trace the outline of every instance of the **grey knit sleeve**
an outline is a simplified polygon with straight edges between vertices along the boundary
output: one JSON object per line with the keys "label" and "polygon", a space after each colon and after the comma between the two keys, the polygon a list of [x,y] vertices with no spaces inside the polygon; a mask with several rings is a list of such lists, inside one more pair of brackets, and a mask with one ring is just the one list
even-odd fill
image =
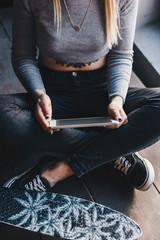
{"label": "grey knit sleeve", "polygon": [[36,48],[35,25],[30,5],[30,1],[28,0],[14,0],[13,26],[12,41],[12,64],[15,72],[18,78],[21,82],[27,91],[32,94],[36,89],[39,89],[45,91],[44,85],[39,71],[37,62],[36,57]]}
{"label": "grey knit sleeve", "polygon": [[109,88],[108,92],[109,96],[110,99],[114,97],[115,96],[120,96],[124,99],[122,100],[125,101],[126,95],[127,93],[131,75],[133,58],[133,43],[135,31],[136,22],[138,5],[138,0],[119,0],[120,2],[119,6],[120,16],[120,32],[122,39],[119,39],[118,45],[114,47],[110,51],[107,56],[107,74],[109,81]]}

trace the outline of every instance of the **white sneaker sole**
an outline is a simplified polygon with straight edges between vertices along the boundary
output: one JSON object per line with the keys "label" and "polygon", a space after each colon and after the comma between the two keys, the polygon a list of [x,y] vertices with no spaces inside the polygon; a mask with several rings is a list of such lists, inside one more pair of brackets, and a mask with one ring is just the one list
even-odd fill
{"label": "white sneaker sole", "polygon": [[3,186],[3,187],[10,188],[13,183],[22,176],[27,173],[30,169],[26,171],[18,176],[16,176],[8,180]]}
{"label": "white sneaker sole", "polygon": [[153,167],[149,160],[146,160],[148,159],[142,157],[141,155],[140,157],[140,154],[136,152],[135,155],[136,153],[137,157],[141,159],[146,167],[147,173],[147,177],[144,183],[140,186],[138,187],[134,187],[137,189],[143,191],[145,191],[149,189],[153,183],[155,178],[155,172]]}

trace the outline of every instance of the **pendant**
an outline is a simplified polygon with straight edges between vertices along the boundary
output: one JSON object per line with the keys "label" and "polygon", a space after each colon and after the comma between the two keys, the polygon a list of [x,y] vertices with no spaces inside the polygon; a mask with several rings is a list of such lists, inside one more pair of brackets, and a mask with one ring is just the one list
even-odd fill
{"label": "pendant", "polygon": [[80,31],[81,30],[80,27],[79,27],[75,25],[74,26],[73,28],[77,31]]}

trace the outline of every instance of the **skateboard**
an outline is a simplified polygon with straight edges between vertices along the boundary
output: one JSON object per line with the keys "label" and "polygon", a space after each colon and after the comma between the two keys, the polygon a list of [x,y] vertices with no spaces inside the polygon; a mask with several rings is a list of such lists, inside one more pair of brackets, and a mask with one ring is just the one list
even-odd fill
{"label": "skateboard", "polygon": [[134,240],[139,238],[142,234],[141,228],[132,220],[123,214],[105,206],[83,199],[61,194],[48,192],[41,192],[29,191],[5,188],[0,188],[0,222],[8,224],[17,227],[44,234],[61,238],[76,240]]}

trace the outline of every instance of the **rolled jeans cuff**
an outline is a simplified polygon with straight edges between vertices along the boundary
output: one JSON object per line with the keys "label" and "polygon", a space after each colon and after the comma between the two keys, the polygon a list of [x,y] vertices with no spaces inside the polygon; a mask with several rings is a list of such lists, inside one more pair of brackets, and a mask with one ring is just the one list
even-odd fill
{"label": "rolled jeans cuff", "polygon": [[67,158],[66,163],[70,166],[74,173],[78,178],[82,177],[85,173],[85,170],[80,167],[79,164],[76,163],[76,158],[77,160],[76,154],[73,154],[71,158]]}

